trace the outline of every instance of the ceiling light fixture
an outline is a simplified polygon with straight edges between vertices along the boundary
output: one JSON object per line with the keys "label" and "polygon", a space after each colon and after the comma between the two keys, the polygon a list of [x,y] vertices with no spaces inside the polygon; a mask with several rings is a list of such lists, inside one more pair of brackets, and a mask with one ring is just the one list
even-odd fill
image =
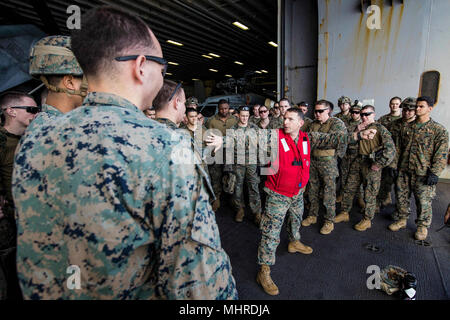
{"label": "ceiling light fixture", "polygon": [[201,56],[209,59],[213,59],[214,58],[208,55],[204,55],[204,54]]}
{"label": "ceiling light fixture", "polygon": [[218,70],[214,69],[208,69],[213,72],[218,72]]}
{"label": "ceiling light fixture", "polygon": [[234,25],[239,28],[243,30],[248,30],[249,28],[241,23],[236,21],[232,23]]}
{"label": "ceiling light fixture", "polygon": [[255,71],[255,73],[262,74],[262,72],[260,71]]}
{"label": "ceiling light fixture", "polygon": [[243,63],[238,61],[234,61],[234,63],[239,65],[243,65]]}
{"label": "ceiling light fixture", "polygon": [[269,72],[265,70],[261,70],[262,71],[260,72],[267,73]]}
{"label": "ceiling light fixture", "polygon": [[216,58],[220,58],[220,55],[215,54],[213,53],[209,53],[209,55]]}
{"label": "ceiling light fixture", "polygon": [[278,44],[271,41],[267,43],[274,47],[278,47]]}
{"label": "ceiling light fixture", "polygon": [[232,75],[227,74],[224,76],[229,77],[230,77],[231,79]]}
{"label": "ceiling light fixture", "polygon": [[167,40],[167,44],[168,43],[178,46],[183,46],[183,44],[172,40]]}

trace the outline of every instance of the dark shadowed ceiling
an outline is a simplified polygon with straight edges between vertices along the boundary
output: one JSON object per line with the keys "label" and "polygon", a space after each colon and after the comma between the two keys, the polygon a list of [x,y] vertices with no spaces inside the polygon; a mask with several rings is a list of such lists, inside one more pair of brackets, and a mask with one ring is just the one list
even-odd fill
{"label": "dark shadowed ceiling", "polygon": [[[179,65],[168,65],[169,79],[180,80],[191,84],[193,79],[222,81],[231,79],[225,75],[231,75],[234,79],[244,78],[253,85],[254,92],[262,93],[276,90],[276,73],[277,49],[269,44],[270,41],[277,42],[277,0],[251,0],[247,1],[233,0],[139,0],[135,1],[127,0],[112,1],[104,0],[71,0],[67,1],[41,0],[20,1],[16,0],[3,0],[0,4],[0,24],[19,24],[30,23],[36,25],[48,34],[71,34],[66,25],[67,20],[71,14],[66,12],[69,5],[79,5],[82,14],[91,8],[101,5],[117,6],[139,16],[146,21],[162,44],[164,58]],[[232,24],[235,20],[250,28],[246,31],[242,30]],[[180,46],[168,43],[168,39],[184,44]],[[220,55],[209,59],[201,55]],[[244,64],[236,64],[235,60]]]}

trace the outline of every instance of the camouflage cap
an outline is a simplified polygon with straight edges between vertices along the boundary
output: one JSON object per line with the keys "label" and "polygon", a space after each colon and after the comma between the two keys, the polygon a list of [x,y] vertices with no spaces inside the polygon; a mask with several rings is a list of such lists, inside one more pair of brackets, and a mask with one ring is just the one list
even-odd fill
{"label": "camouflage cap", "polygon": [[338,105],[345,104],[343,103],[347,103],[351,104],[352,102],[350,98],[349,97],[341,96],[338,100]]}
{"label": "camouflage cap", "polygon": [[31,49],[30,54],[30,59],[29,72],[31,76],[38,78],[42,75],[69,75],[82,76],[83,72],[75,56],[71,50],[71,37],[58,35],[56,36],[49,36],[42,39],[35,43]]}
{"label": "camouflage cap", "polygon": [[361,101],[357,100],[355,100],[352,105],[351,108],[352,109],[356,109],[361,110],[363,106],[363,103]]}
{"label": "camouflage cap", "polygon": [[412,109],[416,109],[417,99],[413,97],[408,97],[403,100],[400,106],[402,108]]}
{"label": "camouflage cap", "polygon": [[192,97],[187,98],[186,101],[186,106],[193,104],[197,105],[197,106],[199,105],[198,100],[197,98],[192,96]]}

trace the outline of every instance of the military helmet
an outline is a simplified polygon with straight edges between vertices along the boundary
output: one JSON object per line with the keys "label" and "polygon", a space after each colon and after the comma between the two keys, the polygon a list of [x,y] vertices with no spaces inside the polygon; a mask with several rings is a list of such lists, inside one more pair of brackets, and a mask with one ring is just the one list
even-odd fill
{"label": "military helmet", "polygon": [[31,48],[30,57],[30,65],[29,72],[31,76],[39,78],[40,75],[69,75],[82,76],[83,72],[75,56],[71,50],[71,38],[67,36],[62,36],[58,35],[56,36],[52,36],[46,37],[40,40]]}
{"label": "military helmet", "polygon": [[338,100],[338,104],[339,106],[345,103],[349,103],[351,105],[352,102],[350,98],[349,97],[341,96]]}
{"label": "military helmet", "polygon": [[363,103],[361,101],[357,100],[355,100],[351,106],[351,109],[357,109],[361,110],[363,106]]}
{"label": "military helmet", "polygon": [[[74,54],[71,50],[71,38],[67,36],[58,35],[54,36],[49,36],[41,39],[32,46],[30,53],[30,57],[29,74],[33,77],[41,79],[49,90],[56,92],[64,92],[77,95],[86,96],[87,92],[87,80]],[[56,76],[72,75],[75,76],[83,76],[83,83],[81,89],[76,91],[59,88],[49,84],[46,76],[51,76],[49,75]]]}
{"label": "military helmet", "polygon": [[417,99],[413,97],[408,97],[403,100],[400,106],[402,108],[412,109],[416,109],[416,107]]}
{"label": "military helmet", "polygon": [[186,101],[186,106],[191,105],[189,104],[194,104],[198,106],[199,105],[198,100],[197,98],[192,96],[192,97],[187,98]]}

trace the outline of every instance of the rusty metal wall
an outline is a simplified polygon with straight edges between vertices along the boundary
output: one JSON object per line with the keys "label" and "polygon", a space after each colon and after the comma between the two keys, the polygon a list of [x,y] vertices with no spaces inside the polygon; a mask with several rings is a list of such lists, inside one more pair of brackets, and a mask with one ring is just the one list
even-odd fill
{"label": "rusty metal wall", "polygon": [[[319,23],[318,86],[317,90],[318,98],[325,98],[334,102],[342,95],[347,95],[353,99],[374,100],[378,117],[389,112],[388,104],[391,97],[419,96],[421,76],[425,71],[436,70],[441,74],[438,103],[432,113],[432,117],[447,127],[450,127],[449,97],[450,63],[448,56],[450,49],[450,22],[448,18],[450,11],[450,0],[391,0],[387,1],[377,0],[368,1],[352,0],[318,0]],[[369,5],[376,5],[380,8],[381,18],[380,29],[369,29],[367,22],[370,15],[366,11]]]}

